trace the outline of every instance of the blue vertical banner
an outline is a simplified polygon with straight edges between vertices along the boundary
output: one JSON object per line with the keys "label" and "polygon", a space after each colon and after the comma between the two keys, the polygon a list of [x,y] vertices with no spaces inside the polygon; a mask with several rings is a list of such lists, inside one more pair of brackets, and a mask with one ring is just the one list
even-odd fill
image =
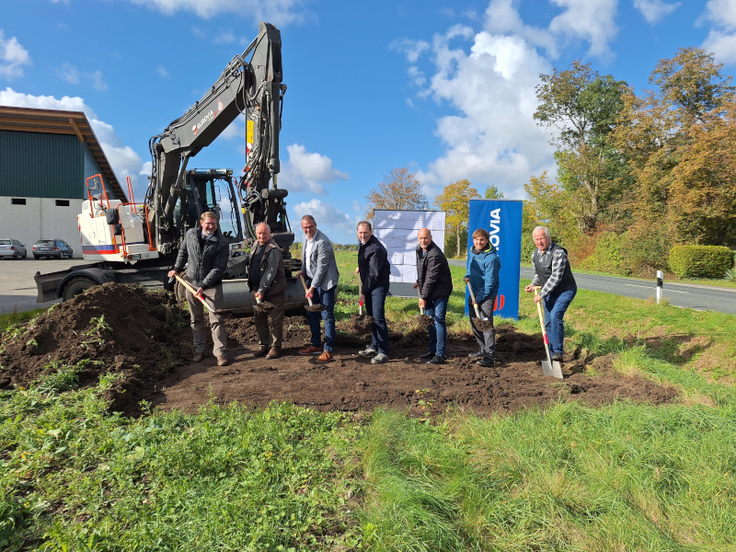
{"label": "blue vertical banner", "polygon": [[[522,220],[522,212],[523,200],[469,200],[468,253],[473,245],[472,233],[481,227],[489,232],[491,244],[496,247],[501,263],[499,278],[500,287],[494,308],[494,316],[498,316],[518,320],[519,312],[519,298]],[[470,304],[468,292],[466,288],[466,315]]]}

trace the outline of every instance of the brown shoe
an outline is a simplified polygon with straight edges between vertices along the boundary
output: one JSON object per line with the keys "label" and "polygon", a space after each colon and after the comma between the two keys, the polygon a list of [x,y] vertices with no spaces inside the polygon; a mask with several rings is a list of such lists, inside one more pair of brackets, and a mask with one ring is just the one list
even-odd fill
{"label": "brown shoe", "polygon": [[323,350],[310,344],[297,352],[301,355],[310,355],[322,353],[320,352]]}
{"label": "brown shoe", "polygon": [[226,366],[230,364],[230,362],[227,357],[224,354],[217,357],[217,362],[218,366]]}
{"label": "brown shoe", "polygon": [[257,350],[254,354],[255,357],[262,357],[266,356],[269,350],[267,346],[261,346],[258,351]]}
{"label": "brown shoe", "polygon": [[280,348],[274,347],[272,347],[268,352],[268,353],[265,358],[272,359],[280,358],[281,354]]}
{"label": "brown shoe", "polygon": [[205,353],[203,352],[197,352],[193,357],[192,361],[196,363],[201,362],[202,362],[205,356]]}
{"label": "brown shoe", "polygon": [[327,363],[333,360],[333,353],[329,351],[326,350],[322,352],[322,353],[316,360],[317,363]]}

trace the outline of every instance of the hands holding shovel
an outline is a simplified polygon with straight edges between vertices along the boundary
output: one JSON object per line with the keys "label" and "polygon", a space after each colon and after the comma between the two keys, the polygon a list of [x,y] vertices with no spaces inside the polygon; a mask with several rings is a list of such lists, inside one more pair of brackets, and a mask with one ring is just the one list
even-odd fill
{"label": "hands holding shovel", "polygon": [[208,311],[215,312],[222,312],[217,310],[216,310],[214,306],[207,301],[203,294],[203,289],[200,287],[196,289],[188,282],[172,269],[168,274],[169,277],[173,277],[195,296],[206,307]]}
{"label": "hands holding shovel", "polygon": [[312,293],[311,291],[313,288],[308,289],[305,280],[301,271],[297,274],[301,281],[305,291],[305,296],[308,301],[308,305],[306,308],[307,311],[312,312],[320,312],[326,309],[324,305],[320,304],[314,305],[312,299]]}
{"label": "hands holding shovel", "polygon": [[476,316],[474,324],[477,329],[482,332],[490,331],[493,327],[492,321],[487,318],[483,317],[480,312],[475,296],[470,283],[469,279],[465,279],[466,283],[474,309]]}

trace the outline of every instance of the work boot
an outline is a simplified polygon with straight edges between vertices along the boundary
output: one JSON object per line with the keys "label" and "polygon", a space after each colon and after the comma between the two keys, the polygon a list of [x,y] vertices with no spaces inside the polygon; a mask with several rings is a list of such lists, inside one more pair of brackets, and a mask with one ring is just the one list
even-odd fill
{"label": "work boot", "polygon": [[323,364],[331,362],[333,359],[333,353],[329,351],[326,350],[322,352],[322,353],[316,360],[317,363],[321,363]]}
{"label": "work boot", "polygon": [[377,351],[370,346],[369,346],[364,349],[359,351],[358,354],[363,357],[371,357],[376,355]]}
{"label": "work boot", "polygon": [[427,363],[428,364],[440,365],[445,363],[445,358],[442,356],[438,355],[434,355]]}
{"label": "work boot", "polygon": [[553,361],[557,361],[561,362],[564,360],[563,355],[562,353],[553,353],[551,356],[551,360]]}
{"label": "work boot", "polygon": [[469,353],[468,356],[470,358],[480,358],[483,356],[483,352],[481,351],[476,351],[478,352]]}
{"label": "work boot", "polygon": [[260,348],[254,354],[255,357],[262,357],[266,356],[269,350],[269,348],[265,346],[260,346]]}
{"label": "work boot", "polygon": [[477,364],[484,367],[492,367],[494,363],[494,360],[492,356],[488,355],[483,355],[481,359],[476,362],[476,364]]}
{"label": "work boot", "polygon": [[389,361],[389,357],[385,354],[379,352],[375,357],[371,359],[371,364],[381,364],[386,363]]}
{"label": "work boot", "polygon": [[322,348],[316,347],[310,344],[297,352],[301,355],[308,355],[319,354],[322,352]]}
{"label": "work boot", "polygon": [[205,356],[205,352],[196,352],[193,357],[192,362],[197,363],[202,362]]}
{"label": "work boot", "polygon": [[217,362],[218,366],[226,366],[230,364],[230,363],[227,357],[223,354],[217,357]]}
{"label": "work boot", "polygon": [[419,356],[418,358],[423,360],[432,359],[435,355],[435,353],[433,352],[428,352]]}
{"label": "work boot", "polygon": [[267,360],[268,359],[276,359],[280,357],[281,355],[280,348],[275,347],[271,347],[271,348],[266,355]]}

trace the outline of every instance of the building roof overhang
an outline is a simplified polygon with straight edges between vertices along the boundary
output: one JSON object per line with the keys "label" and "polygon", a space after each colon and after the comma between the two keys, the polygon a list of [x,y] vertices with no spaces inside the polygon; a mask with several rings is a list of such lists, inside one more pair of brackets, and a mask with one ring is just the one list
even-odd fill
{"label": "building roof overhang", "polygon": [[108,161],[84,112],[0,106],[0,130],[5,130],[34,133],[40,133],[70,135],[76,136],[79,141],[87,145],[100,168],[106,183],[119,199],[127,202],[127,195],[118,181]]}

